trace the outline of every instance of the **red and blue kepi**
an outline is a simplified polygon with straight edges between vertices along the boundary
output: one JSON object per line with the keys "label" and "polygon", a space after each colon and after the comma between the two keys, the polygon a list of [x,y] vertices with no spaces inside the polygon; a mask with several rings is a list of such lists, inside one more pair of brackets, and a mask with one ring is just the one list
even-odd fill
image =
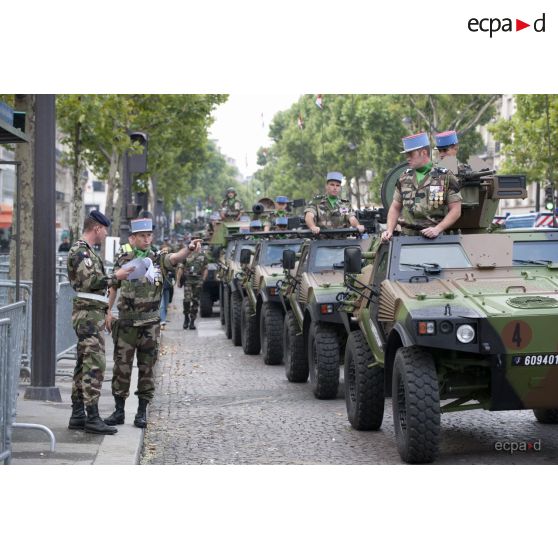
{"label": "red and blue kepi", "polygon": [[448,130],[435,135],[436,147],[437,149],[446,148],[450,146],[455,145],[459,143],[458,139],[457,132],[453,130]]}
{"label": "red and blue kepi", "polygon": [[430,146],[430,143],[426,132],[422,132],[417,134],[416,134],[402,138],[403,144],[403,150],[399,153],[406,153],[421,148]]}

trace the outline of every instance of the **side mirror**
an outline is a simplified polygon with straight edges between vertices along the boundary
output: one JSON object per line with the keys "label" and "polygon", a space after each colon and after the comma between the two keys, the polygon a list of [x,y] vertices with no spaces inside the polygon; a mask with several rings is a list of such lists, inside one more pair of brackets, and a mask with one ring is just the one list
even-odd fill
{"label": "side mirror", "polygon": [[347,247],[344,251],[344,269],[345,273],[356,274],[360,273],[362,269],[362,255],[360,247]]}
{"label": "side mirror", "polygon": [[292,250],[285,250],[284,249],[282,258],[283,268],[287,270],[291,270],[294,269],[296,260],[296,255],[294,251]]}
{"label": "side mirror", "polygon": [[252,254],[251,250],[247,248],[243,248],[241,251],[240,256],[240,263],[243,264],[249,264],[251,259]]}

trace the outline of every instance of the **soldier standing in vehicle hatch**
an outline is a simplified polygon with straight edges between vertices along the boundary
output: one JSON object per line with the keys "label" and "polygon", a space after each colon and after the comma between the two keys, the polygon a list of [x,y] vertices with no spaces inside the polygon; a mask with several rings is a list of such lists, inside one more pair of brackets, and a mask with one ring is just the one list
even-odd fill
{"label": "soldier standing in vehicle hatch", "polygon": [[364,226],[360,224],[348,200],[340,198],[341,184],[343,177],[340,172],[329,172],[326,178],[325,195],[318,195],[314,197],[304,210],[304,218],[307,226],[315,235],[319,234],[320,229],[344,228],[350,226],[357,228],[362,233],[366,230]]}
{"label": "soldier standing in vehicle hatch", "polygon": [[406,229],[406,234],[421,234],[428,238],[435,238],[455,223],[461,215],[461,206],[462,198],[459,192],[459,184],[454,174],[446,168],[434,166],[431,161],[430,143],[426,133],[421,133],[403,138],[403,150],[409,166],[401,175],[396,184],[392,203],[389,209],[387,219],[387,228],[382,234],[381,238],[383,242],[388,242],[392,236],[400,216],[404,217],[404,222],[420,229]]}

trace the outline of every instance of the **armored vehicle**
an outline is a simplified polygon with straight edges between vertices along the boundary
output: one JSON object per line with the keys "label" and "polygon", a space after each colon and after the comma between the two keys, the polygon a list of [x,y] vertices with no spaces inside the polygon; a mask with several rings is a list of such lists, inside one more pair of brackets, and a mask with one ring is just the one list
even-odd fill
{"label": "armored vehicle", "polygon": [[[497,410],[533,409],[537,420],[547,423],[558,423],[558,355],[553,330],[558,302],[558,231],[500,231],[496,234],[479,233],[479,224],[470,215],[465,230],[476,234],[450,234],[428,239],[418,236],[394,236],[388,245],[373,239],[367,253],[351,247],[345,251],[346,284],[349,290],[343,302],[343,318],[348,337],[345,355],[345,393],[349,421],[355,429],[371,430],[380,428],[383,419],[386,378],[391,385],[395,436],[402,460],[412,463],[432,462],[438,454],[441,413],[474,409]],[[513,184],[521,184],[521,177],[493,177],[489,179],[480,195],[488,199],[500,189],[509,193]],[[486,222],[493,217],[485,205],[472,210]],[[516,196],[524,195],[521,187]]]}
{"label": "armored vehicle", "polygon": [[[241,254],[240,261],[244,264],[243,283],[246,295],[242,302],[241,319],[241,334],[243,350],[247,354],[259,354],[261,349],[265,364],[273,365],[283,363],[283,324],[284,310],[279,295],[278,282],[282,277],[282,259],[283,251],[287,249],[298,252],[303,240],[292,236],[300,233],[283,231],[278,232],[263,233],[252,257],[251,250]],[[277,239],[276,236],[288,236],[292,238]]]}
{"label": "armored vehicle", "polygon": [[[303,243],[299,259],[295,264],[295,252],[286,249],[283,254],[284,277],[280,294],[285,313],[283,337],[283,354],[287,379],[291,382],[306,382],[309,375],[314,395],[321,400],[335,398],[338,390],[340,362],[346,334],[338,309],[337,295],[344,290],[343,281],[343,261],[344,249],[349,246],[358,246],[370,242],[358,237],[355,229],[340,229],[323,231],[316,240],[307,240]],[[336,239],[330,236],[345,235]]]}
{"label": "armored vehicle", "polygon": [[225,327],[225,332],[228,338],[232,338],[234,345],[241,346],[241,311],[242,301],[244,294],[244,288],[242,284],[240,257],[242,249],[248,249],[252,251],[255,249],[256,241],[252,239],[238,238],[229,242],[225,250],[224,255],[220,263],[219,277],[220,279],[220,293],[222,304],[222,321]]}

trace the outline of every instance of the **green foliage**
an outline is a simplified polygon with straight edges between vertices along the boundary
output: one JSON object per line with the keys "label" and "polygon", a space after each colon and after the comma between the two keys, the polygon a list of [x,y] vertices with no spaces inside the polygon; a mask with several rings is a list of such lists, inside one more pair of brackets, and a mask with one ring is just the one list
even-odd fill
{"label": "green foliage", "polygon": [[[489,130],[494,134],[496,140],[502,143],[501,153],[506,156],[500,172],[527,174],[528,181],[539,181],[548,180],[554,183],[553,172],[558,162],[557,148],[558,144],[558,95],[518,95],[515,97],[517,110],[510,120],[501,120],[490,126]],[[546,104],[548,104],[549,127],[547,121]],[[550,130],[550,155],[549,150],[549,128]]]}
{"label": "green foliage", "polygon": [[83,160],[102,180],[108,177],[111,158],[115,152],[120,156],[129,148],[133,149],[127,131],[144,131],[149,135],[148,154],[148,174],[157,178],[158,195],[163,198],[167,207],[174,201],[190,193],[193,177],[209,159],[209,151],[207,147],[207,131],[212,122],[211,112],[217,105],[226,101],[227,95],[209,94],[205,95],[61,95],[57,97],[58,124],[65,137],[64,141],[70,148],[70,159],[75,151],[75,130],[77,123],[81,124],[80,140]]}
{"label": "green foliage", "polygon": [[[475,126],[488,122],[494,113],[494,105],[497,95],[323,95],[323,108],[319,109],[315,103],[315,96],[305,94],[287,110],[277,114],[271,123],[269,136],[273,141],[272,147],[258,150],[258,164],[263,167],[254,175],[252,190],[260,189],[264,194],[270,197],[280,194],[308,199],[317,192],[322,192],[326,172],[337,169],[348,178],[358,178],[367,182],[374,200],[378,202],[381,183],[388,170],[405,159],[400,153],[401,137],[425,129],[432,134],[448,129],[456,129],[460,134],[460,158],[466,160],[470,155],[483,149],[480,135],[474,130]],[[301,130],[299,116],[304,123]]]}

